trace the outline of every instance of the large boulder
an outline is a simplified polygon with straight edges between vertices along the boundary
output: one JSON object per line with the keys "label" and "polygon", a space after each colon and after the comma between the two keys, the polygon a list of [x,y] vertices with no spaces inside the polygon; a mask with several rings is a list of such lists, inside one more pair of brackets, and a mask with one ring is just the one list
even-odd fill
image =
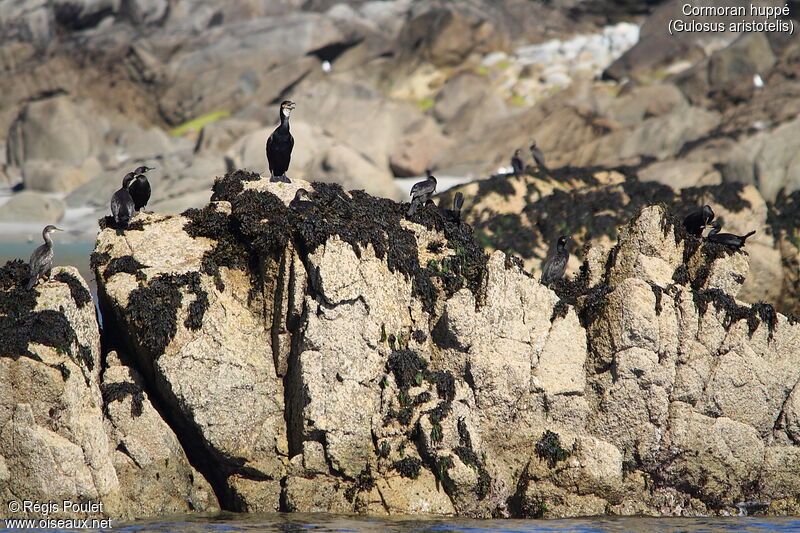
{"label": "large boulder", "polygon": [[[22,261],[12,261],[0,269],[0,390],[0,456],[5,474],[0,481],[0,490],[8,499],[50,501],[90,501],[102,504],[102,511],[77,514],[61,506],[55,516],[63,518],[97,517],[132,518],[217,509],[216,499],[207,481],[191,467],[175,436],[150,403],[135,372],[112,358],[110,367],[104,367],[95,308],[88,286],[73,267],[55,268],[51,279],[27,291],[28,268]],[[11,516],[43,517],[35,511],[20,510]]]}
{"label": "large boulder", "polygon": [[29,160],[49,160],[64,165],[75,167],[81,166],[87,157],[95,152],[99,143],[101,132],[91,114],[86,108],[75,103],[67,96],[57,96],[30,103],[23,108],[10,128],[8,135],[8,144],[9,164],[19,166]]}
{"label": "large boulder", "polygon": [[[663,480],[679,503],[667,512],[727,513],[742,499],[774,499],[790,505],[793,484],[783,477],[771,484],[758,481],[796,450],[792,442],[800,327],[765,304],[748,305],[734,298],[748,275],[748,255],[690,239],[662,205],[636,209],[613,247],[598,246],[587,252],[581,276],[544,287],[502,251],[486,256],[466,225],[451,223],[429,205],[408,220],[407,206],[324,183],[272,183],[254,173],[238,171],[216,180],[210,205],[178,215],[138,215],[126,233],[107,226],[99,236],[93,264],[108,327],[118,332],[133,363],[182,440],[190,437],[224,508],[245,511],[319,511],[382,514],[426,512],[472,516],[571,516],[602,512],[663,512]],[[287,206],[300,186],[311,191],[311,204]],[[723,353],[725,365],[712,363]]]}
{"label": "large boulder", "polygon": [[32,191],[23,191],[13,195],[8,201],[3,204],[0,210],[0,222],[28,222],[55,223],[63,219],[66,209],[65,202],[55,197]]}

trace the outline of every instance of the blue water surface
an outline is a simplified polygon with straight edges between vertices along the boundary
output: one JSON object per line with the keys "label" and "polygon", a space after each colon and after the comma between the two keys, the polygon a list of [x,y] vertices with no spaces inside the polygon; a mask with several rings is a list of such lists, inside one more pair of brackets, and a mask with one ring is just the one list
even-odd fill
{"label": "blue water surface", "polygon": [[116,523],[111,530],[0,529],[1,533],[89,531],[97,533],[111,531],[135,533],[220,533],[237,532],[326,533],[341,532],[364,533],[549,533],[553,532],[580,533],[713,533],[735,532],[744,533],[800,532],[800,517],[666,518],[635,517],[556,520],[464,520],[448,518],[373,518],[320,514],[287,514],[241,515],[225,513],[216,516],[194,517],[182,517],[168,520]]}

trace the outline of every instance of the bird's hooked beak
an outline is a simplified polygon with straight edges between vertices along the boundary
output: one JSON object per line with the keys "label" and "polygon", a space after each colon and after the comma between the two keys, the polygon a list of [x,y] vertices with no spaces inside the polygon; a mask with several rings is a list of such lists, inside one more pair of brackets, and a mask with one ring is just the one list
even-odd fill
{"label": "bird's hooked beak", "polygon": [[282,106],[282,113],[288,118],[290,115],[292,110],[295,109],[296,105],[293,101],[289,101]]}

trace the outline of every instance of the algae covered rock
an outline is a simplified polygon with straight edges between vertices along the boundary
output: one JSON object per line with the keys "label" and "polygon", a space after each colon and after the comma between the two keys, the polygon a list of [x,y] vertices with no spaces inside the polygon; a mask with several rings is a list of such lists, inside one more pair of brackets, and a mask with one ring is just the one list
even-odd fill
{"label": "algae covered rock", "polygon": [[[0,478],[0,491],[10,500],[94,502],[102,505],[101,512],[79,516],[59,504],[59,512],[47,517],[126,519],[172,513],[217,509],[214,493],[201,476],[192,470],[173,432],[152,407],[130,368],[120,365],[119,361],[104,369],[94,303],[87,285],[74,267],[55,268],[52,280],[38,284],[33,290],[25,290],[29,270],[22,261],[12,261],[0,269],[0,411],[0,455],[5,475]],[[15,515],[42,518],[36,511],[22,512]]]}
{"label": "algae covered rock", "polygon": [[[468,224],[454,224],[429,204],[407,219],[407,205],[322,183],[274,184],[256,174],[237,171],[216,180],[210,205],[178,215],[139,215],[125,234],[107,227],[100,234],[93,259],[105,319],[140,376],[119,374],[132,390],[114,409],[136,409],[136,383],[159,408],[196,468],[207,478],[223,509],[246,511],[354,512],[373,514],[435,513],[468,516],[575,516],[600,513],[727,513],[741,500],[775,499],[788,503],[793,485],[785,473],[768,484],[763,477],[793,452],[798,423],[796,393],[800,327],[767,304],[745,304],[734,297],[748,276],[749,256],[688,239],[667,204],[636,208],[620,199],[631,212],[615,243],[588,248],[580,272],[547,288],[522,268],[522,262],[499,251],[486,255]],[[604,178],[603,202],[633,191],[639,186],[609,172]],[[311,204],[289,205],[299,187],[310,191]],[[559,232],[550,212],[539,214],[541,226]],[[517,182],[506,190],[500,181],[491,194],[516,196]],[[199,500],[209,491],[196,482],[190,492]],[[171,475],[188,476],[192,468],[180,466]],[[711,446],[701,443],[702,434],[714,437]]]}

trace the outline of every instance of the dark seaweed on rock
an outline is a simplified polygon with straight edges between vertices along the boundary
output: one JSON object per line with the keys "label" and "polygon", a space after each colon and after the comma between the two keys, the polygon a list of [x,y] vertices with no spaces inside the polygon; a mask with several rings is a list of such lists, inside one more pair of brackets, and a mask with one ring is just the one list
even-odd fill
{"label": "dark seaweed on rock", "polygon": [[118,273],[126,273],[135,275],[138,280],[146,280],[146,276],[141,270],[146,267],[140,263],[131,255],[120,256],[109,261],[103,273],[103,276],[106,280]]}
{"label": "dark seaweed on rock", "polygon": [[469,226],[445,220],[434,205],[428,205],[419,210],[414,220],[428,228],[443,232],[453,253],[447,257],[447,266],[440,270],[420,266],[415,233],[400,224],[406,217],[407,206],[388,199],[374,197],[362,191],[352,191],[348,197],[339,184],[313,183],[312,203],[302,211],[287,208],[279,198],[270,192],[243,189],[243,181],[259,179],[258,174],[236,171],[216,180],[212,199],[231,202],[231,217],[215,212],[213,205],[200,210],[189,210],[183,214],[192,221],[185,228],[190,235],[214,238],[218,245],[203,258],[203,272],[215,276],[218,289],[221,284],[218,274],[219,265],[245,269],[252,263],[252,258],[277,257],[291,239],[302,254],[312,253],[334,235],[351,245],[358,256],[370,245],[379,259],[385,259],[391,272],[400,272],[412,280],[413,293],[421,299],[426,310],[432,312],[439,292],[434,278],[448,295],[466,285],[477,295],[482,285],[487,257],[483,249],[473,238]]}
{"label": "dark seaweed on rock", "polygon": [[181,287],[187,287],[189,292],[195,296],[194,301],[189,305],[187,317],[184,322],[185,327],[196,330],[201,327],[203,317],[208,307],[207,293],[201,287],[200,274],[195,272],[180,274],[162,274],[150,280],[148,284],[137,288],[131,291],[126,312],[131,323],[136,328],[141,344],[145,346],[153,357],[159,357],[177,332],[177,312],[182,303]]}
{"label": "dark seaweed on rock", "polygon": [[422,463],[420,459],[413,457],[406,457],[392,464],[391,468],[399,473],[403,477],[413,479],[417,479],[419,475]]}
{"label": "dark seaweed on rock", "polygon": [[[36,304],[36,292],[24,289],[29,274],[27,265],[24,261],[17,259],[6,263],[0,270],[0,355],[13,358],[27,357],[41,362],[41,358],[27,349],[30,342],[54,348],[73,357],[73,345],[77,344],[77,336],[68,320],[62,312],[52,310],[34,311]],[[79,346],[82,350],[77,356],[85,356],[85,348]],[[69,372],[60,371],[65,379],[69,376]]]}
{"label": "dark seaweed on rock", "polygon": [[99,252],[93,251],[90,256],[90,268],[95,271],[101,266],[106,264],[110,261],[111,257],[109,253],[103,252]]}
{"label": "dark seaweed on rock", "polygon": [[[731,211],[739,211],[751,205],[742,195],[743,187],[741,183],[724,183],[719,185],[685,188],[678,194],[669,186],[655,182],[640,182],[636,176],[637,168],[621,167],[615,169],[626,176],[625,182],[609,185],[594,185],[599,181],[590,174],[600,169],[572,169],[575,174],[574,182],[591,186],[563,190],[557,189],[543,198],[532,186],[526,192],[526,206],[520,214],[486,212],[475,226],[476,233],[483,236],[484,243],[500,250],[517,254],[526,259],[535,258],[535,250],[543,247],[548,248],[561,235],[571,235],[579,244],[605,235],[615,240],[619,228],[638,213],[641,208],[648,205],[661,204],[669,211],[669,222],[675,232],[676,242],[685,237],[680,221],[685,214],[705,203],[722,206]],[[516,178],[497,177],[492,180],[508,180]],[[569,181],[564,174],[559,181]],[[478,200],[482,196],[479,189]]]}
{"label": "dark seaweed on rock", "polygon": [[107,417],[108,415],[108,405],[115,401],[122,401],[126,396],[131,396],[131,417],[138,418],[143,413],[143,404],[145,397],[143,391],[137,384],[130,382],[116,382],[114,383],[105,383],[100,386],[104,405],[102,406]]}
{"label": "dark seaweed on rock", "polygon": [[562,447],[559,434],[547,429],[535,446],[536,454],[547,462],[550,468],[554,468],[557,463],[566,459],[571,453]]}
{"label": "dark seaweed on rock", "polygon": [[781,189],[778,193],[774,202],[768,202],[768,208],[767,221],[774,235],[779,236],[783,235],[792,240],[796,248],[800,251],[800,190],[796,190],[789,194],[786,194],[785,189]]}
{"label": "dark seaweed on rock", "polygon": [[239,169],[225,175],[226,176],[216,178],[212,188],[212,192],[211,201],[232,201],[244,188],[243,181],[257,181],[262,177],[257,173]]}
{"label": "dark seaweed on rock", "polygon": [[92,301],[91,294],[77,278],[69,272],[61,271],[53,278],[58,282],[66,284],[69,288],[71,296],[77,307],[82,308]]}
{"label": "dark seaweed on rock", "polygon": [[223,291],[225,287],[218,268],[223,267],[241,270],[246,270],[250,263],[250,255],[235,219],[222,212],[217,210],[215,205],[209,204],[201,209],[192,208],[182,214],[190,220],[183,228],[191,237],[204,237],[212,239],[216,242],[213,248],[204,254],[201,264],[201,272],[213,277],[218,290]]}
{"label": "dark seaweed on rock", "polygon": [[723,327],[727,330],[735,323],[741,320],[746,320],[748,327],[748,334],[751,338],[762,322],[767,328],[770,341],[777,326],[777,314],[773,306],[763,303],[757,303],[749,306],[745,305],[739,305],[733,297],[719,289],[693,290],[692,296],[696,307],[702,316],[706,314],[709,305],[713,305],[717,311],[723,313]]}

